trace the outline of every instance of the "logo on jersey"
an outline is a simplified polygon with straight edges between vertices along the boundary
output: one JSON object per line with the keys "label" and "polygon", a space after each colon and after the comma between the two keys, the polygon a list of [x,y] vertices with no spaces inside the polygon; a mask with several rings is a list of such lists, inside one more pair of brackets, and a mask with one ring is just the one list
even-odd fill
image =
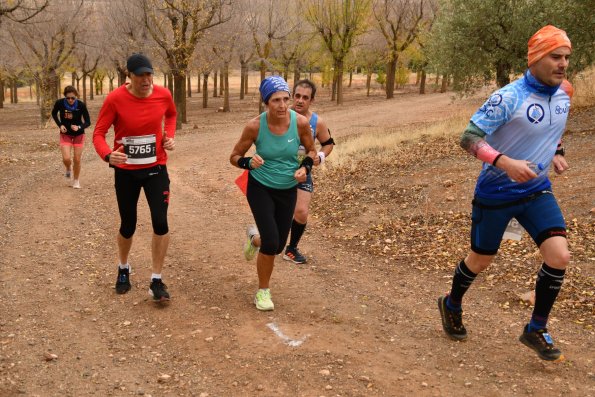
{"label": "logo on jersey", "polygon": [[489,105],[494,106],[498,106],[502,101],[502,96],[499,94],[493,94],[488,100]]}
{"label": "logo on jersey", "polygon": [[561,114],[568,113],[570,109],[570,103],[568,102],[566,102],[563,107],[556,105],[555,112],[557,114]]}
{"label": "logo on jersey", "polygon": [[536,103],[529,105],[527,109],[527,117],[530,123],[535,124],[539,124],[543,119],[545,115],[545,113],[543,107],[539,104]]}
{"label": "logo on jersey", "polygon": [[491,117],[494,113],[494,109],[493,108],[497,106],[501,103],[502,103],[502,95],[498,94],[493,94],[483,105],[479,110],[480,111],[485,113],[487,117]]}

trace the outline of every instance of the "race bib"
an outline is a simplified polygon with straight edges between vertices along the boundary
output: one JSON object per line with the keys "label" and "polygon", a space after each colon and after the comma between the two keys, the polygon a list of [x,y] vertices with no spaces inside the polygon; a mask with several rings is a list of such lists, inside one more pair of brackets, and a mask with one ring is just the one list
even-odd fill
{"label": "race bib", "polygon": [[503,235],[503,239],[506,239],[520,241],[522,237],[524,229],[518,221],[514,218],[512,218],[509,222],[505,231]]}
{"label": "race bib", "polygon": [[129,164],[150,164],[156,162],[156,135],[152,134],[153,135],[135,136],[131,136],[125,137],[121,140],[124,146],[124,151],[128,157],[126,163]]}

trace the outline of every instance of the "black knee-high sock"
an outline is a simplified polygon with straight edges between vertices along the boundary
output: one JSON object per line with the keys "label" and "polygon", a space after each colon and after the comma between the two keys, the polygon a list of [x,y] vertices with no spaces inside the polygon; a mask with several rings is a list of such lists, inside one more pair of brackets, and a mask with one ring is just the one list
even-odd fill
{"label": "black knee-high sock", "polygon": [[565,270],[556,269],[549,266],[544,262],[538,273],[535,290],[535,304],[529,327],[529,332],[535,331],[546,328],[549,314],[560,290],[564,280]]}
{"label": "black knee-high sock", "polygon": [[474,280],[477,274],[476,274],[469,270],[463,259],[458,265],[455,271],[452,284],[451,291],[448,297],[446,304],[449,309],[453,311],[461,311],[461,304],[463,296],[466,292]]}
{"label": "black knee-high sock", "polygon": [[297,248],[297,246],[305,230],[307,224],[303,224],[299,223],[294,219],[292,222],[291,229],[291,233],[289,247],[293,248]]}

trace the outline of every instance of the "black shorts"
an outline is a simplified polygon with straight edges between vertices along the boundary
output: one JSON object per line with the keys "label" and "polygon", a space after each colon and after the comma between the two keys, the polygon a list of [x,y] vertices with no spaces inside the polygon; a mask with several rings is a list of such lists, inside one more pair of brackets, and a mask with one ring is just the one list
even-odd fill
{"label": "black shorts", "polygon": [[260,252],[266,255],[276,255],[281,253],[285,247],[291,226],[297,198],[297,190],[295,186],[289,189],[276,189],[270,188],[260,183],[249,174],[248,181],[247,192],[246,196],[255,220],[261,239],[261,243]]}
{"label": "black shorts", "polygon": [[168,233],[167,213],[170,196],[169,186],[170,182],[166,166],[164,165],[157,165],[157,166],[135,170],[126,170],[115,167],[115,189],[121,221],[120,232],[123,237],[128,238],[132,237],[135,231],[137,220],[137,206],[141,188],[143,189],[150,209],[153,230],[156,235],[164,235]]}

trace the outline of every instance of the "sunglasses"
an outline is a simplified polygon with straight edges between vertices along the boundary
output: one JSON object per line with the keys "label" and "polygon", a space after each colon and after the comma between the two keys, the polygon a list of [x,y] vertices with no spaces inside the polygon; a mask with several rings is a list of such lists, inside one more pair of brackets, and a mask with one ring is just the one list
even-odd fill
{"label": "sunglasses", "polygon": [[77,98],[73,96],[67,96],[66,99],[69,100],[74,100]]}

